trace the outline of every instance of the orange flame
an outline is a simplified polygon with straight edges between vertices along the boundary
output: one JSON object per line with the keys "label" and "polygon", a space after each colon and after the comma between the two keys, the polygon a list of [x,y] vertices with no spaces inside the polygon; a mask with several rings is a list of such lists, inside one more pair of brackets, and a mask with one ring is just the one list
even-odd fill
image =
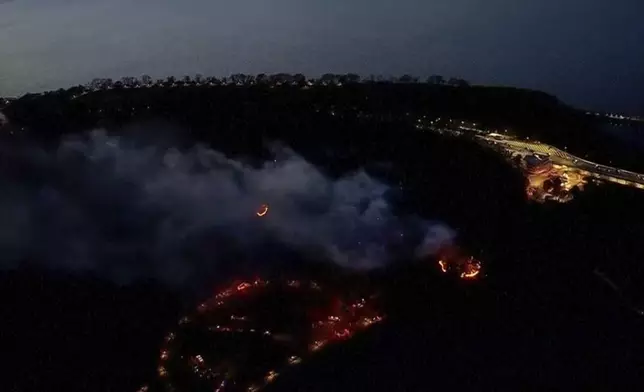
{"label": "orange flame", "polygon": [[482,274],[482,262],[471,256],[468,257],[463,254],[462,250],[455,246],[448,246],[440,250],[440,256],[438,263],[442,272],[445,273],[455,272],[460,278],[464,279],[473,280],[479,278]]}
{"label": "orange flame", "polygon": [[[349,299],[337,294],[326,298],[328,302],[321,307],[315,306],[309,309],[308,321],[310,330],[307,343],[310,353],[324,348],[328,344],[350,339],[355,333],[383,320],[384,316],[380,313],[372,300],[375,296]],[[253,328],[253,317],[240,316],[239,313],[230,313],[231,308],[201,305],[213,303],[223,303],[223,299],[235,296],[242,296],[250,292],[261,292],[261,288],[269,288],[269,281],[257,278],[253,281],[236,281],[199,306],[199,310],[203,309],[209,311],[208,318],[197,321],[196,325],[205,320],[209,323],[215,320],[221,320],[221,325],[209,325],[208,330],[212,332],[239,333],[260,333],[279,342],[294,342],[294,335],[267,330]],[[208,367],[207,359],[198,354],[192,354],[186,357],[190,366],[199,377],[223,375]],[[321,291],[323,287],[312,281],[288,280],[278,280],[277,286],[284,290],[283,285],[300,294],[310,290]],[[158,371],[159,377],[170,378],[172,369],[165,368],[165,359],[173,358],[168,349],[162,348]],[[236,382],[225,372],[223,381],[216,386],[215,391],[225,392],[229,381]],[[264,385],[273,381],[279,376],[278,370],[269,370],[263,378]],[[304,358],[296,356],[289,356],[286,362],[290,365],[300,363]],[[247,384],[245,391],[258,391],[262,389],[255,384]],[[174,354],[174,357],[184,358],[184,356]],[[217,367],[229,362],[226,360]],[[248,323],[234,322],[244,320]],[[263,292],[270,295],[273,291]]]}
{"label": "orange flame", "polygon": [[480,272],[480,270],[476,270],[466,273],[465,272],[461,274],[461,278],[468,279],[472,279],[476,277]]}
{"label": "orange flame", "polygon": [[269,208],[267,204],[262,204],[256,214],[258,217],[262,217],[266,215],[268,211]]}
{"label": "orange flame", "polygon": [[464,279],[473,279],[480,274],[481,270],[481,265],[479,261],[474,259],[475,258],[470,257],[470,259],[466,262],[465,266],[465,270],[461,273],[460,277]]}
{"label": "orange flame", "polygon": [[237,291],[242,291],[252,286],[250,284],[246,282],[243,282],[237,286]]}

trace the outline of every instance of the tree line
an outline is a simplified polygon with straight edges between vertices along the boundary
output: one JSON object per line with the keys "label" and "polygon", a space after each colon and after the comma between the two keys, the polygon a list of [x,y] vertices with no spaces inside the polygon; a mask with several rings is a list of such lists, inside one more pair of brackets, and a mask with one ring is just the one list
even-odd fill
{"label": "tree line", "polygon": [[[313,85],[339,85],[353,83],[421,83],[421,79],[417,76],[406,74],[399,76],[372,75],[364,77],[354,73],[340,74],[326,73],[317,78],[307,78],[304,74],[298,73],[294,74],[286,73],[267,74],[263,73],[255,75],[239,73],[224,77],[205,76],[199,73],[193,76],[187,75],[180,78],[170,76],[154,80],[151,76],[144,74],[140,78],[129,76],[123,77],[117,81],[110,78],[96,78],[84,85],[78,87],[95,91],[96,90],[116,88],[128,88],[160,86],[215,85],[246,85],[265,84],[280,85],[287,84],[300,86]],[[440,75],[433,75],[424,80],[426,84],[447,85],[458,87],[464,87],[471,86],[469,82],[463,79],[454,77],[446,78]]]}

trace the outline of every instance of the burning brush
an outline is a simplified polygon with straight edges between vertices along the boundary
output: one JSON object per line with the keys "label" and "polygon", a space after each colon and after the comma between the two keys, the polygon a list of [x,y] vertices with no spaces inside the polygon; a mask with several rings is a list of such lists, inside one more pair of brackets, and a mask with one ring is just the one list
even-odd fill
{"label": "burning brush", "polygon": [[438,252],[439,257],[438,262],[439,267],[443,273],[448,273],[453,271],[463,279],[470,279],[468,280],[476,279],[481,276],[482,266],[481,262],[473,257],[463,255],[461,250],[453,245],[442,249]]}

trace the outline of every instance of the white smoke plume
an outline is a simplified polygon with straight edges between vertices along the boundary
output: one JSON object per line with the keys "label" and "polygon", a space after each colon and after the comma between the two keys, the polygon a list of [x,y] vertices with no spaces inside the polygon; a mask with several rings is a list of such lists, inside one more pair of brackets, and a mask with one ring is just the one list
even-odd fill
{"label": "white smoke plume", "polygon": [[[273,147],[274,158],[255,167],[200,145],[182,150],[142,144],[98,130],[86,136],[63,140],[55,152],[31,149],[7,154],[0,168],[0,249],[3,267],[10,268],[27,259],[54,268],[97,271],[124,282],[137,277],[148,277],[179,285],[204,274],[216,273],[219,264],[238,254],[270,261],[268,244],[275,243],[303,253],[330,260],[349,268],[370,268],[386,265],[402,249],[417,257],[430,254],[454,237],[454,232],[445,225],[394,215],[386,196],[390,187],[360,171],[335,179],[329,177],[289,148]],[[255,213],[264,202],[269,206],[269,213],[260,219]]]}

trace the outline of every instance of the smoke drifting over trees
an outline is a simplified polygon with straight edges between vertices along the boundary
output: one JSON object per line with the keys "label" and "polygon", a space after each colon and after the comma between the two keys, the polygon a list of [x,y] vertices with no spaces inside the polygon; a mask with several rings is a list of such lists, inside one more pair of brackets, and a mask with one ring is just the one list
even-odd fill
{"label": "smoke drifting over trees", "polygon": [[[14,267],[27,260],[53,268],[77,271],[95,271],[124,283],[141,276],[181,285],[201,276],[217,273],[219,264],[242,258],[268,262],[276,257],[274,244],[296,250],[305,256],[327,259],[349,268],[371,268],[384,265],[402,250],[417,257],[430,254],[455,235],[450,228],[414,217],[399,217],[392,211],[387,196],[390,187],[361,170],[336,179],[331,178],[293,151],[283,146],[271,147],[273,158],[258,165],[235,159],[201,145],[178,149],[143,142],[139,139],[112,136],[102,129],[63,140],[55,150],[47,151],[33,147],[3,151],[5,161],[0,172],[0,214],[3,218],[0,228],[0,249],[3,255],[2,268]],[[258,217],[255,210],[265,202],[270,208],[265,217]]]}

